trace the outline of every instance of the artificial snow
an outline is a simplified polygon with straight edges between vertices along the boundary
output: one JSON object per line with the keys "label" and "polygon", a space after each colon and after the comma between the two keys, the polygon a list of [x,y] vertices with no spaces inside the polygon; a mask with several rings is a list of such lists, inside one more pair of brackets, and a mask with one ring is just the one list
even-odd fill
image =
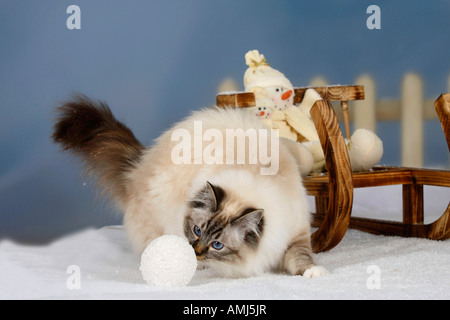
{"label": "artificial snow", "polygon": [[[0,241],[0,299],[193,299],[343,299],[450,299],[450,241],[435,241],[423,239],[377,236],[349,229],[340,244],[330,251],[314,255],[316,263],[326,267],[330,274],[308,280],[302,277],[268,273],[260,276],[242,279],[228,279],[215,277],[209,270],[197,270],[189,285],[184,287],[163,287],[146,284],[139,269],[140,257],[133,253],[127,241],[124,229],[120,225],[99,229],[83,230],[60,239],[46,246],[35,246],[25,245],[6,240]],[[380,188],[369,188],[355,191],[355,210],[362,211],[363,216],[381,217],[401,215],[396,192],[391,187]],[[425,212],[444,211],[450,198],[448,188],[437,188],[425,193]]]}

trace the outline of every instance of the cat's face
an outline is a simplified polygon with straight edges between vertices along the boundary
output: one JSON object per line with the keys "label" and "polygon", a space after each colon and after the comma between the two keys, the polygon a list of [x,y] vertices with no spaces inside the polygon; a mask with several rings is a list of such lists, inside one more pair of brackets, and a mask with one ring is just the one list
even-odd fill
{"label": "cat's face", "polygon": [[258,246],[260,237],[263,231],[264,220],[263,217],[263,209],[257,209],[249,206],[231,197],[220,187],[207,182],[205,186],[189,203],[189,212],[185,218],[184,227],[184,232],[189,242],[193,247],[199,262],[209,264],[216,261],[225,262],[237,262],[242,259],[248,250],[255,250]]}

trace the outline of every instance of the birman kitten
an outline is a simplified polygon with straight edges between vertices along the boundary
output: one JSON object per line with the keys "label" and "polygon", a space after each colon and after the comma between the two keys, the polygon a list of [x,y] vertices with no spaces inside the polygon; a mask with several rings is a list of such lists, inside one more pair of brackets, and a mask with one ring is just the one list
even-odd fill
{"label": "birman kitten", "polygon": [[314,264],[312,257],[309,211],[305,190],[302,184],[301,173],[310,171],[310,156],[301,145],[285,139],[280,139],[252,114],[239,109],[220,109],[215,107],[197,111],[162,134],[151,147],[145,148],[127,127],[115,118],[105,103],[93,101],[84,96],[78,96],[58,108],[59,116],[55,124],[53,136],[54,141],[81,158],[89,174],[96,179],[99,185],[124,212],[124,226],[130,240],[137,252],[142,252],[153,239],[165,234],[173,234],[184,237],[194,247],[200,266],[208,267],[227,277],[245,277],[270,272],[281,272],[308,277],[320,276],[325,273],[325,269]]}

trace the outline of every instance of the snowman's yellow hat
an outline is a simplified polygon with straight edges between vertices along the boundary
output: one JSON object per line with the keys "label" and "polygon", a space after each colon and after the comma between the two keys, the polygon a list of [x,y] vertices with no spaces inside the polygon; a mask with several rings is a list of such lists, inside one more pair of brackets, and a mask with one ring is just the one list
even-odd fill
{"label": "snowman's yellow hat", "polygon": [[281,87],[293,90],[293,87],[290,81],[285,77],[283,73],[275,69],[271,68],[263,54],[260,54],[258,50],[251,50],[246,53],[245,58],[246,63],[249,67],[246,71],[244,75],[244,83],[245,91],[250,92],[263,88],[270,87]]}

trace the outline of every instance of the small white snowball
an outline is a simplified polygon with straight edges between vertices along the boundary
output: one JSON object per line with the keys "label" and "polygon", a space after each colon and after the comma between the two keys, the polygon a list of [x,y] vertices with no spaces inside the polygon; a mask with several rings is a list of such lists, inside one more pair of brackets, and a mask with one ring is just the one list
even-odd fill
{"label": "small white snowball", "polygon": [[140,270],[145,281],[149,284],[161,286],[187,286],[193,277],[197,268],[197,261],[194,249],[185,239],[175,235],[164,235],[153,240],[142,253],[141,258]]}
{"label": "small white snowball", "polygon": [[351,145],[349,150],[349,154],[351,163],[352,170],[355,172],[369,170],[374,166],[381,160],[383,153],[383,144],[379,137],[373,132],[369,130],[360,128],[356,130],[353,134],[351,138]]}

